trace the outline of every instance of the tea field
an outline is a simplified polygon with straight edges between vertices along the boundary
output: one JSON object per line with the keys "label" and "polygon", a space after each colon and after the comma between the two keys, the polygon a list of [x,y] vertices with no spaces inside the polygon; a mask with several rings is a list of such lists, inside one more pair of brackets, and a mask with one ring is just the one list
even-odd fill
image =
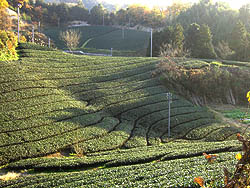
{"label": "tea field", "polygon": [[134,30],[124,29],[124,39],[123,37],[121,28],[101,36],[93,38],[86,46],[88,48],[104,49],[108,49],[112,48],[118,50],[137,50],[146,49],[148,46],[150,37],[150,33],[148,32]]}
{"label": "tea field", "polygon": [[[113,48],[113,56],[134,56],[138,55],[142,56],[146,56],[146,50],[148,46],[150,37],[150,33],[148,32],[134,30],[124,29],[124,36],[122,29],[108,26],[83,26],[74,28],[72,28],[81,32],[81,37],[78,49],[84,52],[110,54],[110,49]],[[57,48],[62,49],[67,49],[66,45],[63,42],[60,38],[60,32],[65,31],[67,28],[46,28],[43,32],[53,40]]]}
{"label": "tea field", "polygon": [[[81,32],[82,35],[80,39],[80,43],[79,46],[81,46],[89,39],[95,38],[95,37],[104,35],[106,34],[114,31],[118,29],[112,27],[106,26],[81,26],[83,27],[71,28]],[[43,33],[44,33],[52,39],[55,43],[56,47],[60,49],[67,48],[66,46],[60,38],[60,32],[62,32],[68,29],[69,28],[65,28],[52,27],[48,28],[44,28]]]}
{"label": "tea field", "polygon": [[[81,56],[64,53],[60,51],[36,48],[23,45],[24,48],[19,50],[20,57],[19,61],[0,62],[0,163],[2,170],[29,171],[16,180],[0,181],[0,187],[196,187],[192,180],[196,176],[203,176],[207,181],[218,177],[217,188],[222,186],[223,165],[231,169],[236,162],[235,153],[241,149],[235,135],[243,130],[240,127],[223,122],[207,107],[195,106],[190,102],[179,96],[173,95],[171,106],[171,134],[168,138],[168,103],[166,95],[168,89],[163,86],[160,79],[152,76],[152,72],[159,61],[159,58],[129,57],[105,57]],[[218,158],[214,163],[210,163],[201,155],[205,152],[218,154]],[[53,157],[45,157],[59,152],[61,156]],[[179,63],[184,63],[186,59],[178,59]],[[82,157],[76,157],[80,153]]]}

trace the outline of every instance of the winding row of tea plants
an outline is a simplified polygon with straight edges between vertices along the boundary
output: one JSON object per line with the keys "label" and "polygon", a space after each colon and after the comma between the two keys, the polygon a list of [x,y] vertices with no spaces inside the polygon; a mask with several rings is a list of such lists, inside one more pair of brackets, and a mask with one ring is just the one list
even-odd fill
{"label": "winding row of tea plants", "polygon": [[223,187],[223,168],[227,167],[231,172],[233,167],[237,162],[234,157],[236,153],[225,153],[221,153],[215,163],[209,163],[202,157],[204,156],[171,160],[161,162],[157,161],[150,163],[141,164],[126,166],[107,168],[94,168],[90,170],[84,171],[52,173],[45,173],[29,175],[16,180],[0,183],[1,187],[11,188],[28,187],[76,187],[199,187],[193,183],[193,178],[202,175],[206,181],[216,180],[214,187]]}
{"label": "winding row of tea plants", "polygon": [[7,168],[11,170],[27,169],[40,170],[50,170],[75,169],[87,167],[94,167],[98,166],[109,167],[127,165],[150,162],[155,160],[162,161],[184,158],[189,158],[202,155],[204,153],[219,153],[225,151],[236,151],[240,149],[240,147],[237,141],[227,141],[223,142],[185,142],[171,142],[161,145],[147,146],[147,152],[145,152],[145,148],[139,147],[128,149],[121,149],[112,151],[108,151],[93,153],[86,154],[83,158],[78,158],[73,156],[56,158],[44,157],[33,158],[22,160],[8,164]]}
{"label": "winding row of tea plants", "polygon": [[[112,48],[113,56],[132,56],[139,55],[145,56],[145,52],[147,48],[150,36],[150,33],[142,31],[125,29],[124,32],[124,37],[123,39],[122,29],[109,26],[83,26],[79,27],[70,28],[81,32],[81,37],[79,43],[79,50],[90,53],[107,54],[111,54],[110,49]],[[60,32],[66,31],[66,28],[50,27],[52,28],[45,28],[43,32],[52,39],[56,47],[60,49],[65,49],[67,48],[63,41],[60,38]]]}
{"label": "winding row of tea plants", "polygon": [[[0,165],[5,165],[5,169],[19,169],[56,170],[80,168],[87,169],[98,166],[111,167],[97,172],[78,173],[62,173],[50,175],[34,175],[22,178],[14,183],[0,183],[4,187],[43,187],[64,186],[69,187],[86,186],[99,187],[115,185],[152,187],[162,185],[175,185],[179,184],[185,186],[193,185],[189,179],[185,177],[187,168],[191,166],[184,167],[173,159],[186,161],[201,160],[200,156],[203,152],[214,153],[239,150],[238,143],[234,141],[236,133],[242,131],[238,127],[220,122],[208,108],[195,106],[188,101],[174,94],[171,105],[171,135],[168,139],[168,102],[166,96],[167,90],[158,78],[152,77],[152,72],[159,61],[158,58],[101,57],[87,56],[79,56],[56,51],[50,51],[30,49],[26,47],[20,49],[20,60],[11,62],[0,62]],[[76,147],[80,149],[85,157],[42,158],[47,155],[59,152],[77,152]],[[183,173],[177,175],[183,179],[179,181],[172,180],[174,167],[183,168]],[[153,164],[142,164],[156,160],[165,162]],[[143,165],[127,167],[117,167],[132,164],[139,164]],[[122,183],[122,177],[126,179],[125,183],[132,183],[127,185]],[[126,171],[132,170],[132,174],[128,175]],[[165,167],[172,172],[165,172]],[[38,183],[42,177],[43,183]],[[146,169],[153,168],[146,173]],[[182,58],[179,62],[185,62]],[[116,170],[121,172],[115,174]],[[168,168],[173,162],[173,166]],[[140,173],[140,168],[144,169]]]}

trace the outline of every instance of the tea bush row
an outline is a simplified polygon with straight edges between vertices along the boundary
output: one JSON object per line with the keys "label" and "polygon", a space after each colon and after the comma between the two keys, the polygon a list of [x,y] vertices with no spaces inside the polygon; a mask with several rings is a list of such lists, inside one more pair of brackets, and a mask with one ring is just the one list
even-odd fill
{"label": "tea bush row", "polygon": [[140,147],[129,149],[121,149],[110,151],[94,153],[87,154],[82,158],[73,157],[53,158],[41,158],[27,159],[12,163],[11,163],[5,167],[10,170],[17,169],[52,169],[56,170],[65,169],[70,169],[83,167],[84,168],[100,166],[109,166],[107,167],[115,166],[135,164],[155,161],[156,160],[163,160],[161,161],[176,159],[185,158],[202,155],[203,152],[209,153],[214,152],[231,151],[235,151],[240,150],[240,146],[237,142],[233,141],[226,141],[225,143],[217,142],[210,143],[204,142],[190,142],[182,143],[170,142],[165,144],[145,147]]}
{"label": "tea bush row", "polygon": [[[47,51],[22,49],[23,56],[19,61],[1,64],[0,85],[0,120],[1,124],[0,131],[0,150],[1,164],[21,159],[47,155],[65,149],[74,148],[74,144],[78,144],[85,154],[96,152],[157,144],[169,141],[166,137],[167,133],[168,105],[166,98],[167,89],[161,86],[157,78],[152,78],[151,72],[154,70],[157,59],[153,58],[120,58],[77,56],[56,51]],[[201,139],[201,135],[185,137],[197,128],[212,124],[215,120],[206,108],[194,107],[191,103],[173,94],[173,102],[171,106],[172,138]],[[225,137],[235,132],[230,129],[224,129]],[[220,141],[225,138],[214,137]]]}
{"label": "tea bush row", "polygon": [[113,187],[117,186],[122,187],[160,187],[158,186],[167,187],[196,187],[193,181],[194,177],[202,175],[205,179],[219,179],[214,186],[223,187],[223,182],[222,173],[223,167],[228,167],[231,171],[233,166],[237,161],[234,159],[235,153],[220,153],[216,163],[207,163],[207,160],[202,156],[183,159],[179,159],[160,162],[141,164],[137,165],[107,168],[104,169],[100,168],[95,168],[92,170],[80,172],[69,172],[31,175],[29,176],[25,176],[19,179],[7,182],[1,182],[1,187],[53,187],[83,187]]}

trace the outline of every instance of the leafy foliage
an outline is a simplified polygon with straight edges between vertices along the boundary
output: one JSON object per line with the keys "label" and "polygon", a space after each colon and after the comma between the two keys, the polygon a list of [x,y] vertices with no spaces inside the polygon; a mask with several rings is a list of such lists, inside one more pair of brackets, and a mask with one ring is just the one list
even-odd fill
{"label": "leafy foliage", "polygon": [[233,54],[233,50],[230,48],[228,43],[222,40],[223,41],[220,41],[217,45],[216,47],[215,45],[215,51],[217,55],[220,59],[231,59]]}
{"label": "leafy foliage", "polygon": [[[170,51],[177,51],[173,54],[172,52],[171,56],[185,56],[186,49],[190,50],[190,55],[191,57],[200,58],[208,58],[212,59],[216,57],[216,55],[212,42],[212,35],[208,26],[203,24],[202,26],[199,25],[195,23],[194,23],[189,26],[189,27],[186,33],[186,37],[184,39],[184,35],[183,33],[184,31],[181,25],[179,24],[176,25],[175,28],[171,27],[169,27],[164,30],[163,31],[154,33],[153,38],[153,54],[154,56],[159,55],[162,50],[159,46],[169,45],[174,49]],[[165,46],[165,49],[171,49],[170,47],[166,48]],[[148,48],[149,50],[150,48],[150,44]],[[185,44],[184,46],[184,42],[185,40]]]}
{"label": "leafy foliage", "polygon": [[[242,153],[237,153],[235,157],[238,161],[235,171],[232,177],[231,178],[227,168],[224,168],[224,173],[225,179],[224,177],[225,188],[241,187],[245,187],[249,185],[250,183],[250,170],[249,166],[250,162],[249,160],[250,156],[250,142],[239,133],[238,132],[237,137],[238,141],[242,143],[242,147],[243,155],[240,154]],[[249,103],[250,103],[250,90],[245,97],[247,98]],[[244,131],[243,135],[245,133]]]}
{"label": "leafy foliage", "polygon": [[188,50],[182,49],[184,48],[174,47],[170,44],[164,44],[160,49],[160,56],[163,57],[189,57],[190,55],[190,51]]}
{"label": "leafy foliage", "polygon": [[[178,49],[182,52],[184,41],[183,29],[182,26],[179,24],[178,23],[175,27],[170,26],[166,27],[164,30],[158,32],[154,32],[153,35],[153,44],[152,48],[153,56],[159,56],[161,51],[161,48],[168,45],[172,46],[173,49]],[[147,52],[147,56],[151,55],[150,54],[149,52],[151,47],[151,44],[149,43]]]}
{"label": "leafy foliage", "polygon": [[210,30],[210,28],[206,25],[204,25],[204,24],[200,26],[197,24],[191,24],[187,32],[186,45],[186,47],[190,49],[191,51],[191,56],[194,57],[213,59],[216,57],[216,56],[212,42],[212,36]]}
{"label": "leafy foliage", "polygon": [[7,1],[6,0],[2,0],[0,3],[0,9],[6,9],[9,5]]}
{"label": "leafy foliage", "polygon": [[[9,16],[7,12],[7,9],[5,8],[0,8],[0,30],[10,30],[12,27],[12,21]],[[1,6],[6,6],[4,7],[8,6],[5,4]],[[3,3],[7,1],[2,1],[4,2],[0,2]]]}
{"label": "leafy foliage", "polygon": [[248,60],[250,56],[250,55],[247,50],[249,43],[246,29],[244,24],[240,21],[235,25],[235,26],[232,32],[232,34],[230,44],[231,49],[233,49],[234,50],[236,54],[235,55],[237,60]]}
{"label": "leafy foliage", "polygon": [[13,32],[0,30],[0,60],[2,61],[6,60],[10,60],[17,59],[17,55],[15,47],[16,49],[17,45],[17,38],[14,34]]}

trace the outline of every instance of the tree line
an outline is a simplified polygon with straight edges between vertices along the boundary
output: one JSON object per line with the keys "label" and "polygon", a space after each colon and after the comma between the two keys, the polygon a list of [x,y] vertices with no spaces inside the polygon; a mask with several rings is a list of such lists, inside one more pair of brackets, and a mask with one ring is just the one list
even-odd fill
{"label": "tree line", "polygon": [[[200,2],[195,4],[179,14],[176,18],[172,19],[170,24],[163,30],[154,32],[153,37],[153,56],[159,56],[163,50],[168,51],[171,55],[171,51],[176,50],[180,52],[173,54],[176,56],[182,56],[184,49],[190,57],[201,58],[213,58],[228,59],[244,61],[250,61],[250,4],[243,5],[239,10],[232,10],[229,6],[224,3],[214,3],[210,0],[200,0]],[[149,49],[148,54],[149,56]]]}
{"label": "tree line", "polygon": [[[31,1],[27,0],[7,0],[10,6],[10,8],[17,11],[17,7],[18,3],[23,4],[21,11],[23,19],[31,23],[36,23],[40,22],[43,26],[66,26],[69,22],[77,20],[86,22],[93,25],[116,25],[133,27],[138,25],[153,28],[155,32],[153,36],[153,56],[158,56],[164,48],[175,50],[175,56],[179,56],[185,52],[192,57],[205,58],[216,58],[242,60],[249,60],[250,56],[250,4],[243,5],[239,10],[232,10],[228,4],[219,2],[212,3],[212,0],[201,0],[193,5],[180,3],[174,3],[166,8],[157,7],[150,9],[141,5],[132,5],[126,8],[111,12],[107,11],[101,4],[96,5],[91,10],[84,7],[81,1],[76,5],[72,6],[64,3],[46,3],[42,0]],[[0,28],[4,29],[8,28],[5,24],[9,22],[4,14],[0,14]]]}
{"label": "tree line", "polygon": [[22,14],[22,18],[27,21],[33,22],[37,22],[39,21],[45,25],[67,25],[71,21],[78,20],[82,21],[86,21],[90,24],[98,25],[102,25],[104,20],[104,25],[124,25],[132,27],[138,25],[142,25],[148,27],[156,28],[166,26],[169,20],[174,18],[179,15],[181,11],[185,10],[191,5],[187,4],[175,3],[165,9],[158,7],[151,9],[147,7],[142,5],[138,5],[134,4],[126,8],[111,12],[104,8],[103,4],[98,4],[90,9],[84,7],[81,1],[74,5],[70,5],[65,3],[45,3],[44,0],[28,1],[30,0],[7,0],[9,4],[11,9],[17,11],[17,4],[21,1],[25,1],[24,5],[21,9]]}

